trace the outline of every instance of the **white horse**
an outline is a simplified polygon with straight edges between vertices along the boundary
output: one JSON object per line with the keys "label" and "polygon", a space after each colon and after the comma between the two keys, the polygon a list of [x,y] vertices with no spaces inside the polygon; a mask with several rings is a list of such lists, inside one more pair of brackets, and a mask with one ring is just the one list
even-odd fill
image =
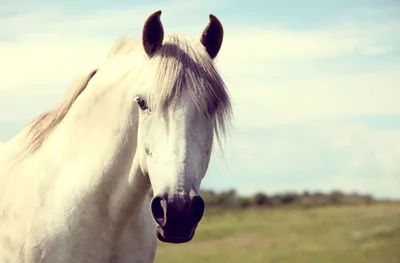
{"label": "white horse", "polygon": [[[153,262],[158,240],[171,243],[183,243],[191,240],[204,211],[204,202],[199,195],[199,188],[208,166],[214,138],[225,131],[232,114],[229,96],[224,84],[214,65],[214,60],[220,49],[223,38],[223,28],[216,16],[210,15],[209,23],[198,40],[178,35],[170,35],[165,38],[159,10],[148,17],[144,24],[141,40],[121,39],[117,41],[104,64],[78,78],[64,98],[56,107],[37,118],[12,139],[0,146],[0,263],[102,263]],[[153,189],[154,199],[149,198],[149,189]]]}

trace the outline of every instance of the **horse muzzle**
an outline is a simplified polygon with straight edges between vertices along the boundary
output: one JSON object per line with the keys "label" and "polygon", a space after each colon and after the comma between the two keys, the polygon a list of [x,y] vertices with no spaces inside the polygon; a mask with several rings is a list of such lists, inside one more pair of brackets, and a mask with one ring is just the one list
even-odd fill
{"label": "horse muzzle", "polygon": [[167,195],[159,196],[160,195],[154,197],[151,203],[151,208],[152,214],[157,226],[157,236],[160,241],[168,243],[185,243],[191,241],[195,233],[198,224],[203,217],[205,204],[202,198],[197,195],[190,197],[175,196],[172,198],[168,198]]}

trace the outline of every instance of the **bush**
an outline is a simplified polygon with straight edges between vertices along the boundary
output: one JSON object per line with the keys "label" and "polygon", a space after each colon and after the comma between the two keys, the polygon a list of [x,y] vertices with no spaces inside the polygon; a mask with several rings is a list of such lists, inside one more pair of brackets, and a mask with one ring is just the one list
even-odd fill
{"label": "bush", "polygon": [[253,201],[252,203],[256,206],[261,206],[270,205],[270,201],[267,195],[263,193],[256,193],[253,197]]}

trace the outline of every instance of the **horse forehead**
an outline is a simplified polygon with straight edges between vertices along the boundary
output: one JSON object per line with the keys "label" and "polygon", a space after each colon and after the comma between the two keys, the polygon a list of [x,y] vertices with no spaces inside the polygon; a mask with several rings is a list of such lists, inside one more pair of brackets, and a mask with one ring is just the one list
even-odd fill
{"label": "horse forehead", "polygon": [[196,100],[192,97],[187,89],[191,87],[184,87],[182,91],[180,92],[179,96],[175,98],[176,102],[174,103],[171,101],[167,101],[168,105],[166,110],[170,110],[168,115],[172,118],[177,118],[181,119],[184,118],[195,119],[199,119],[199,110],[196,104]]}

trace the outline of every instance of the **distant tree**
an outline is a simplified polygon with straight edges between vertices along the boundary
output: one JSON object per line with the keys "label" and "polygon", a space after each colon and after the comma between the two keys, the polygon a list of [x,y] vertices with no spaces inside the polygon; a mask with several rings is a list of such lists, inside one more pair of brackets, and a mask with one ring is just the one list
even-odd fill
{"label": "distant tree", "polygon": [[238,207],[242,209],[244,209],[248,208],[252,206],[252,203],[250,199],[245,197],[240,197],[239,199],[238,197],[237,203]]}
{"label": "distant tree", "polygon": [[[200,194],[204,200],[207,207],[214,208],[210,210],[217,213],[219,209],[245,209],[251,207],[259,207],[272,206],[276,207],[296,204],[307,208],[311,208],[316,206],[336,204],[370,204],[376,200],[370,195],[363,195],[356,193],[346,194],[338,190],[332,191],[328,194],[320,192],[311,193],[306,191],[300,194],[289,192],[272,195],[268,195],[262,192],[257,193],[252,196],[241,196],[233,189],[225,191],[219,192],[212,190],[205,190],[201,189]],[[153,193],[151,188],[148,195],[152,197]]]}
{"label": "distant tree", "polygon": [[375,201],[374,200],[374,199],[372,195],[365,195],[364,198],[365,199],[365,203],[369,205],[370,204]]}
{"label": "distant tree", "polygon": [[225,208],[230,208],[235,207],[235,204],[237,200],[237,194],[235,190],[232,189],[227,191],[222,192],[216,197],[218,205]]}
{"label": "distant tree", "polygon": [[268,196],[266,194],[259,192],[261,193],[256,193],[253,197],[253,204],[257,206],[264,206],[270,203],[269,200]]}
{"label": "distant tree", "polygon": [[345,198],[345,194],[344,194],[341,192],[337,190],[333,191],[329,194],[329,200],[331,204],[338,204],[342,203],[343,199],[344,196]]}
{"label": "distant tree", "polygon": [[282,195],[280,194],[276,194],[270,197],[270,202],[272,206],[281,206],[282,204]]}
{"label": "distant tree", "polygon": [[200,193],[204,201],[206,206],[215,207],[220,206],[219,199],[219,194],[212,190],[201,190]]}
{"label": "distant tree", "polygon": [[297,194],[293,193],[286,193],[282,195],[281,200],[282,204],[286,204],[286,205],[295,203],[295,201],[297,201],[299,196]]}

